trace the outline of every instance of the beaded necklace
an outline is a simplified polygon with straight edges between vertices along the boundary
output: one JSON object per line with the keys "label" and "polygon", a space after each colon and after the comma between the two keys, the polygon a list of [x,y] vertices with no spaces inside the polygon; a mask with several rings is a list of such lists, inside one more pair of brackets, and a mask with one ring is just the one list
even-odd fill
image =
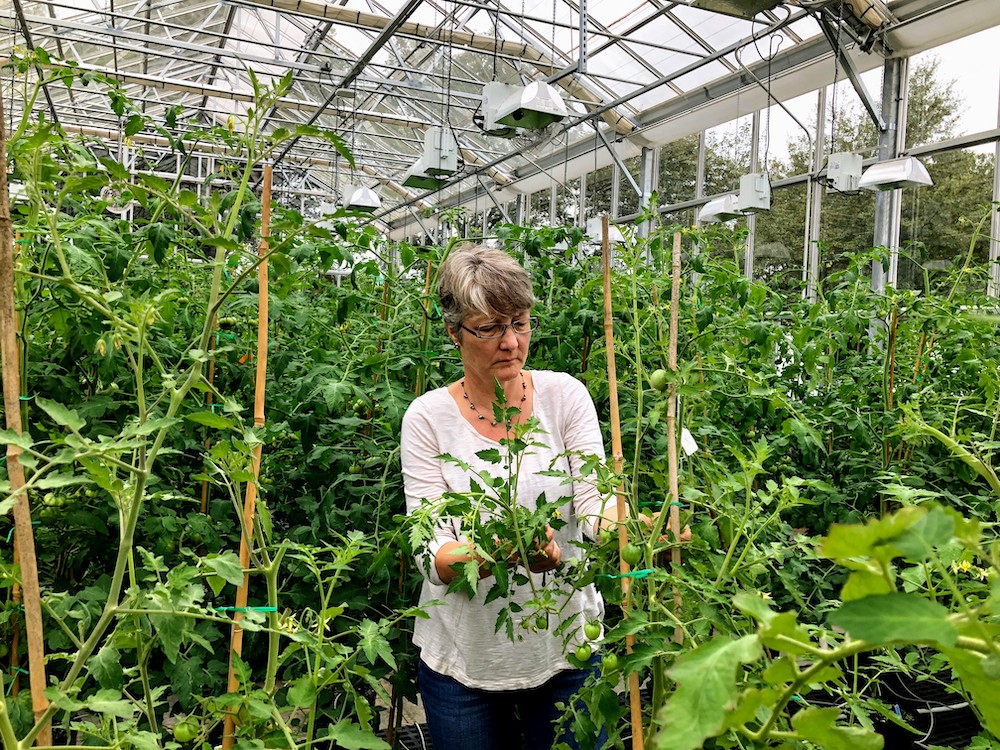
{"label": "beaded necklace", "polygon": [[[478,420],[485,421],[486,417],[478,411],[475,405],[471,400],[465,388],[465,382],[463,377],[460,384],[463,394],[463,396],[468,403],[471,410],[477,414]],[[526,383],[523,372],[521,372],[522,392],[523,390],[521,401],[522,405],[527,399],[527,390]],[[491,426],[496,426],[499,422],[495,420],[490,420]]]}

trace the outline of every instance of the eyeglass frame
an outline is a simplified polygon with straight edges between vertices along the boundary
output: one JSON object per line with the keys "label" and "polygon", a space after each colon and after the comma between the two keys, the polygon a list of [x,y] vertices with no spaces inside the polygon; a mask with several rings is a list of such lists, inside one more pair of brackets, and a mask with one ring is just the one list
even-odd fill
{"label": "eyeglass frame", "polygon": [[527,330],[520,332],[513,328],[514,323],[518,321],[512,321],[509,323],[493,323],[489,325],[500,326],[501,330],[499,334],[492,336],[483,336],[475,329],[469,328],[459,322],[458,327],[470,333],[478,339],[488,341],[501,339],[506,333],[508,329],[513,330],[514,334],[519,336],[531,333],[537,326],[539,319],[535,316],[529,316],[527,320],[529,327]]}

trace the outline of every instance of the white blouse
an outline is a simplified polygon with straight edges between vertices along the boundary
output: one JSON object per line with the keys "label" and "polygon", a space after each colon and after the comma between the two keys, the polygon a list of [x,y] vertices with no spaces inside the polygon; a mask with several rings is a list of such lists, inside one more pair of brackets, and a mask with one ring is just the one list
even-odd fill
{"label": "white blouse", "polygon": [[[503,597],[484,605],[485,596],[495,581],[491,576],[479,581],[477,596],[470,600],[465,593],[448,593],[433,564],[434,556],[445,543],[464,540],[460,518],[443,518],[435,538],[417,557],[417,564],[425,577],[419,603],[440,602],[427,608],[429,619],[416,618],[413,641],[421,650],[421,658],[433,671],[450,676],[468,687],[489,690],[518,690],[539,686],[561,670],[573,668],[565,658],[563,637],[551,634],[559,623],[552,621],[546,631],[518,627],[518,617],[535,617],[535,612],[512,613],[516,640],[511,642],[505,631],[495,632],[496,617],[507,603]],[[604,458],[604,447],[594,404],[584,385],[568,374],[546,371],[531,371],[534,393],[532,414],[540,426],[530,437],[546,447],[530,447],[524,454],[518,479],[517,502],[531,508],[542,493],[550,503],[569,495],[573,499],[559,508],[566,525],[554,533],[564,561],[582,555],[575,543],[590,535],[604,500],[593,485],[581,482],[566,483],[560,478],[538,474],[554,468],[577,478],[583,460],[580,455],[560,456],[567,451]],[[435,457],[446,453],[471,465],[473,471],[503,472],[501,464],[491,464],[475,456],[480,450],[501,448],[498,442],[480,435],[464,416],[446,387],[419,396],[408,408],[402,421],[401,458],[408,514],[424,503],[437,501],[445,492],[469,492],[471,474],[455,464]],[[579,613],[573,631],[590,619],[603,619],[603,603],[593,584],[574,592],[562,615],[564,619]],[[514,589],[512,599],[521,604],[531,598],[531,588],[525,584]],[[544,587],[546,574],[532,574],[536,587]],[[576,639],[565,648],[573,649]]]}

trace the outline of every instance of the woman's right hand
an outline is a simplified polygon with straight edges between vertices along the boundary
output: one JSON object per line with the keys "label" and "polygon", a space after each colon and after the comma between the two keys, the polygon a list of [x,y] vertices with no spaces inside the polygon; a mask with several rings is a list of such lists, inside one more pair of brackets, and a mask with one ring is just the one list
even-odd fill
{"label": "woman's right hand", "polygon": [[472,553],[472,545],[468,543],[459,541],[452,541],[440,546],[434,560],[436,571],[443,582],[449,584],[461,575],[461,566],[470,561],[475,561],[478,566],[480,579],[486,578],[492,574],[490,567],[483,558]]}

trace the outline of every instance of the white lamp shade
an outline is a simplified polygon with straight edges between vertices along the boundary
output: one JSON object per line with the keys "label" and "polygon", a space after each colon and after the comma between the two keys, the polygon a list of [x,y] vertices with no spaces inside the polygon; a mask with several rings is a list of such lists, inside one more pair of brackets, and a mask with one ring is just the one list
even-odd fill
{"label": "white lamp shade", "polygon": [[348,202],[347,208],[351,210],[369,212],[373,212],[381,208],[381,200],[375,191],[370,188],[362,186],[356,189],[352,194]]}
{"label": "white lamp shade", "polygon": [[564,101],[552,86],[544,82],[536,81],[513,91],[498,109],[496,119],[499,124],[514,127],[533,129],[541,129],[568,116],[568,111]]}
{"label": "white lamp shade", "polygon": [[698,217],[699,221],[709,223],[722,222],[738,218],[743,215],[738,207],[738,196],[735,194],[728,194],[708,201],[699,212]]}
{"label": "white lamp shade", "polygon": [[933,182],[925,166],[915,157],[910,156],[878,162],[866,169],[859,182],[859,187],[871,190],[890,190],[909,187],[932,186]]}
{"label": "white lamp shade", "polygon": [[[586,233],[589,238],[596,242],[602,242],[603,238],[602,221],[601,217],[587,218],[586,225]],[[625,239],[619,227],[609,221],[608,232],[608,237],[609,243],[624,243]]]}

